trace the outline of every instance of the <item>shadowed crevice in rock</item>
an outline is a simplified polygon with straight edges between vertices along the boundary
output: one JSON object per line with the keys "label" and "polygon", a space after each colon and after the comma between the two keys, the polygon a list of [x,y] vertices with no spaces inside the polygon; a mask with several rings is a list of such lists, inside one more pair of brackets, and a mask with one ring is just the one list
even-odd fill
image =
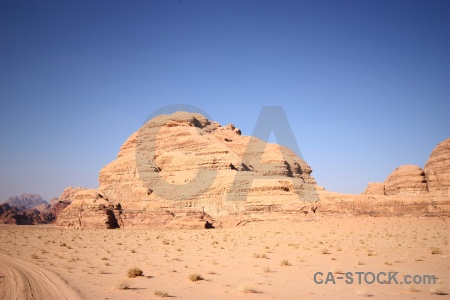
{"label": "shadowed crevice in rock", "polygon": [[212,223],[211,223],[208,221],[207,220],[204,226],[205,229],[214,229],[215,228]]}
{"label": "shadowed crevice in rock", "polygon": [[106,221],[107,227],[107,229],[113,229],[120,228],[119,224],[113,211],[114,210],[108,209],[106,211],[107,219],[107,223]]}

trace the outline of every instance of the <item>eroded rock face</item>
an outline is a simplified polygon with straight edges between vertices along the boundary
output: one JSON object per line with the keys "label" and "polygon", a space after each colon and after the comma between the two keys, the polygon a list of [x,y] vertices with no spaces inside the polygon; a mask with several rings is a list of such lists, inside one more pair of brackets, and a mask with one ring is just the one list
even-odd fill
{"label": "eroded rock face", "polygon": [[[149,121],[139,130],[131,135],[122,146],[116,159],[100,171],[98,192],[110,205],[119,226],[164,227],[202,228],[221,226],[214,220],[221,216],[246,211],[259,206],[290,204],[306,197],[315,197],[315,181],[311,176],[311,168],[293,152],[285,147],[267,143],[258,139],[242,135],[240,130],[232,124],[223,127],[199,114],[182,112],[178,112],[170,115],[161,115]],[[100,221],[99,214],[103,216],[104,212],[100,213],[94,204],[94,196],[88,201],[75,201],[60,214],[58,224],[79,227],[93,226],[95,220]],[[88,207],[96,212],[92,220],[81,224],[78,217],[81,207]],[[76,192],[75,198],[79,198],[81,194]]]}
{"label": "eroded rock face", "polygon": [[384,183],[380,182],[369,182],[367,188],[366,186],[366,190],[361,194],[368,195],[384,195],[385,191],[384,190]]}
{"label": "eroded rock face", "polygon": [[65,209],[66,207],[70,205],[71,202],[70,202],[66,200],[59,200],[57,201],[53,201],[52,204],[48,204],[45,210],[41,211],[41,214],[45,216],[46,220],[51,223],[55,222],[57,219],[61,211]]}
{"label": "eroded rock face", "polygon": [[72,227],[77,229],[84,228],[94,228],[92,229],[100,228],[111,229],[119,227],[113,211],[114,206],[103,194],[96,190],[92,189],[84,189],[75,193],[72,197],[72,201],[70,205],[60,212],[56,223],[61,226]]}
{"label": "eroded rock face", "polygon": [[[205,198],[218,200],[225,194],[233,194],[229,198],[238,199],[257,196],[264,201],[264,196],[281,196],[290,195],[298,198],[297,193],[314,188],[315,181],[311,176],[311,168],[301,159],[287,148],[252,138],[252,147],[247,148],[251,137],[245,136],[232,124],[222,127],[218,123],[210,121],[201,115],[183,112],[178,112],[171,115],[161,115],[149,121],[137,132],[131,135],[121,148],[117,159],[102,169],[99,176],[100,189],[109,199],[119,202],[125,207],[135,206],[137,202],[149,204],[156,201],[205,201]],[[256,181],[264,178],[264,183]]]}
{"label": "eroded rock face", "polygon": [[[314,179],[310,176],[311,170],[307,164],[287,148],[254,139],[251,150],[246,148],[251,137],[241,136],[240,131],[233,125],[222,127],[217,122],[211,122],[201,115],[182,112],[178,112],[171,115],[161,115],[151,120],[137,132],[131,135],[121,148],[117,159],[102,169],[99,176],[100,189],[111,199],[119,201],[124,204],[135,201],[170,200],[199,200],[200,195],[206,194],[210,197],[218,197],[230,189],[230,185],[241,187],[233,190],[235,199],[255,191],[251,185],[253,179],[277,177],[275,181],[267,181],[265,185],[266,190],[283,189],[279,182],[280,177],[293,179],[293,192],[302,189],[303,184],[315,184]],[[203,170],[195,180],[199,168]],[[262,187],[254,187],[258,190]]]}
{"label": "eroded rock face", "polygon": [[428,184],[428,188],[431,193],[435,193],[448,194],[450,189],[450,138],[440,143],[432,152],[428,160],[425,165],[424,169]]}
{"label": "eroded rock face", "polygon": [[142,227],[181,228],[191,229],[214,228],[221,225],[211,218],[208,214],[181,206],[159,207],[152,210],[132,209],[123,210],[121,203],[114,204],[103,194],[100,191],[92,189],[85,189],[76,193],[73,197],[72,203],[65,210],[61,211],[56,222],[57,225],[78,229],[84,228],[99,229],[103,228],[105,229]]}
{"label": "eroded rock face", "polygon": [[88,190],[86,188],[78,187],[67,187],[61,194],[59,197],[60,198],[55,198],[50,201],[50,204],[54,204],[59,202],[60,201],[66,201],[71,202],[74,198],[75,194],[81,191],[86,190]]}
{"label": "eroded rock face", "polygon": [[413,165],[403,165],[394,170],[387,178],[385,181],[384,186],[385,195],[413,194],[422,194],[428,192],[427,181],[425,177],[425,173],[419,166]]}

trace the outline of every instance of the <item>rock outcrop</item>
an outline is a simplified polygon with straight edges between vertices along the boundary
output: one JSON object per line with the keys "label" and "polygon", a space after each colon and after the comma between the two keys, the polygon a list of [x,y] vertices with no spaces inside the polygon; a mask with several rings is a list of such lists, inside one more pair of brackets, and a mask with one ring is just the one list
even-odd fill
{"label": "rock outcrop", "polygon": [[430,193],[450,194],[450,138],[438,144],[436,148],[432,152],[424,167],[425,175],[427,180],[428,186]]}
{"label": "rock outcrop", "polygon": [[92,189],[84,189],[75,194],[69,207],[61,212],[58,219],[57,224],[66,227],[79,229],[84,228],[97,229],[101,228],[108,229],[112,229],[122,227],[152,227],[201,229],[199,228],[214,228],[219,225],[208,215],[202,212],[181,207],[178,208],[174,207],[169,208],[165,207],[161,207],[152,211],[146,210],[133,210],[123,211],[121,204],[114,204],[103,194],[100,191]]}
{"label": "rock outcrop", "polygon": [[384,190],[384,183],[380,182],[369,182],[368,185],[365,190],[362,194],[367,195],[384,195],[385,191]]}
{"label": "rock outcrop", "polygon": [[241,131],[232,124],[223,127],[199,114],[182,112],[158,116],[149,121],[127,139],[120,149],[117,158],[99,171],[99,189],[67,189],[59,199],[71,203],[59,214],[56,224],[73,228],[119,228],[142,227],[181,228],[211,228],[223,226],[244,224],[270,215],[272,219],[284,216],[295,218],[318,212],[378,215],[405,215],[417,213],[428,216],[449,215],[450,201],[444,194],[436,196],[437,191],[442,192],[448,187],[448,140],[438,146],[432,154],[424,170],[414,165],[401,166],[389,175],[384,183],[370,183],[362,195],[346,195],[330,192],[317,186],[311,175],[312,170],[306,162],[286,147],[267,143],[256,138],[242,135]]}
{"label": "rock outcrop", "polygon": [[[95,227],[94,223],[101,223],[100,227],[110,227],[105,215],[112,211],[119,227],[150,226],[200,228],[221,226],[214,220],[218,217],[239,212],[252,211],[291,204],[316,197],[315,181],[311,176],[312,169],[293,152],[286,147],[267,143],[256,138],[241,135],[241,131],[232,124],[223,127],[199,114],[182,112],[155,117],[130,136],[121,147],[117,159],[100,170],[98,191],[89,191],[89,197],[81,201],[83,192],[76,192],[74,201],[60,215],[57,223],[64,226],[85,227]],[[101,199],[96,198],[95,194],[102,195]]]}
{"label": "rock outcrop", "polygon": [[416,216],[450,216],[450,196],[449,192],[450,180],[450,139],[446,139],[437,146],[431,154],[423,170],[419,166],[411,165],[400,166],[388,176],[384,183],[370,183],[364,192],[360,195],[347,195],[330,192],[320,192],[321,211],[325,213],[336,213],[341,212],[364,215],[379,216],[403,216],[407,215]]}
{"label": "rock outcrop", "polygon": [[50,205],[51,203],[52,205],[59,202],[67,202],[71,203],[74,199],[76,194],[81,191],[87,190],[86,188],[78,187],[68,187],[64,189],[64,190],[59,197],[60,198],[55,198],[50,201]]}
{"label": "rock outcrop", "polygon": [[[291,193],[301,190],[304,184],[315,184],[314,179],[310,176],[311,170],[307,164],[287,148],[272,144],[268,144],[258,139],[252,139],[252,147],[247,148],[251,137],[241,135],[239,130],[232,125],[221,127],[218,123],[209,121],[203,115],[181,112],[170,115],[161,115],[149,121],[137,132],[131,135],[121,148],[117,159],[102,169],[99,176],[99,189],[111,199],[120,201],[122,204],[137,201],[172,200],[201,200],[200,196],[219,197],[225,190],[233,192],[234,199],[246,196],[256,189],[278,190],[282,191],[285,187],[280,183],[280,179],[287,178],[293,181]],[[272,178],[278,180],[266,181],[266,185],[252,188],[253,179]],[[231,185],[241,187],[231,190]]]}
{"label": "rock outcrop", "polygon": [[397,168],[389,175],[385,181],[384,186],[385,195],[412,194],[419,194],[428,192],[427,181],[425,177],[425,173],[419,166],[413,165],[404,165]]}
{"label": "rock outcrop", "polygon": [[65,209],[59,213],[59,217],[57,221],[59,225],[77,228],[105,228],[110,229],[119,227],[118,223],[113,211],[114,209],[114,205],[108,201],[106,197],[98,191],[93,189],[84,189],[71,196],[71,200],[70,209]]}

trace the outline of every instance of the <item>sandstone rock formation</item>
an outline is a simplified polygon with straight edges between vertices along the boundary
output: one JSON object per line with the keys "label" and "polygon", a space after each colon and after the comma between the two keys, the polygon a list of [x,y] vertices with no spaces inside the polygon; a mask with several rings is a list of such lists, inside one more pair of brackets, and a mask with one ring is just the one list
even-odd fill
{"label": "sandstone rock formation", "polygon": [[[445,195],[436,195],[435,191],[443,192],[448,185],[448,140],[440,144],[431,155],[424,172],[420,167],[412,165],[401,166],[389,175],[384,183],[370,183],[362,195],[347,195],[330,192],[318,186],[311,176],[311,168],[293,152],[285,147],[268,143],[252,137],[242,135],[240,130],[232,124],[223,126],[195,113],[178,112],[173,114],[155,117],[130,136],[121,147],[117,158],[99,172],[99,189],[66,189],[58,200],[70,203],[59,215],[56,224],[73,228],[107,228],[148,227],[179,228],[211,228],[231,225],[235,226],[266,218],[275,219],[281,217],[295,218],[317,213],[341,213],[377,215],[413,215],[438,216],[450,214],[450,199]],[[430,192],[427,180],[432,182]]]}
{"label": "sandstone rock formation", "polygon": [[81,191],[88,190],[85,188],[77,187],[75,188],[71,187],[67,187],[61,194],[58,198],[54,198],[50,200],[48,205],[42,210],[38,208],[42,213],[48,216],[47,218],[54,222],[58,217],[61,211],[63,211],[66,207],[70,205],[75,198],[75,194]]}
{"label": "sandstone rock formation", "polygon": [[[171,115],[161,115],[149,121],[137,132],[131,135],[121,148],[117,159],[102,169],[99,176],[100,189],[111,199],[118,200],[122,203],[137,201],[168,200],[202,200],[198,197],[206,194],[210,197],[220,197],[224,190],[232,192],[234,198],[244,197],[253,191],[266,190],[286,190],[280,179],[288,178],[293,181],[291,193],[300,191],[304,184],[315,184],[314,179],[310,176],[311,168],[287,148],[253,139],[251,148],[246,149],[251,137],[241,136],[239,131],[232,125],[221,127],[217,122],[211,122],[201,115],[182,112],[178,112]],[[278,180],[267,181],[263,186],[251,187],[252,179],[271,178]],[[231,189],[232,184],[241,188]],[[198,177],[194,179],[199,169]]]}
{"label": "sandstone rock formation", "polygon": [[97,190],[89,189],[84,189],[73,194],[71,200],[70,209],[65,209],[59,213],[59,217],[57,221],[59,225],[77,228],[119,228],[117,220],[113,212],[114,205],[109,202],[106,197]]}
{"label": "sandstone rock formation", "polygon": [[380,182],[369,182],[368,185],[363,193],[365,195],[384,195],[385,191],[384,190],[384,183]]}
{"label": "sandstone rock formation", "polygon": [[431,193],[437,193],[450,195],[450,137],[439,144],[432,152],[428,160],[425,165],[424,169],[426,178],[428,183],[428,188]]}
{"label": "sandstone rock formation", "polygon": [[146,226],[174,226],[203,228],[221,226],[212,218],[248,211],[283,210],[282,206],[316,198],[315,182],[311,175],[311,168],[293,152],[285,147],[268,143],[252,137],[242,136],[240,130],[231,124],[223,127],[199,114],[182,112],[155,117],[130,136],[120,149],[117,159],[106,166],[100,171],[98,191],[90,190],[84,199],[83,191],[75,193],[75,201],[60,214],[57,224],[65,226],[84,227],[95,227],[100,221],[101,227],[115,227],[107,217],[113,213],[119,227]]}
{"label": "sandstone rock formation", "polygon": [[112,229],[122,227],[144,227],[187,228],[213,228],[218,225],[211,217],[204,213],[187,209],[179,208],[180,209],[171,208],[171,211],[163,207],[150,211],[129,211],[124,214],[121,204],[114,204],[103,194],[100,191],[92,189],[85,189],[75,193],[69,208],[64,210],[59,214],[58,225],[79,229],[82,228],[99,228]]}
{"label": "sandstone rock formation", "polygon": [[32,194],[22,194],[24,195],[10,197],[9,199],[4,202],[5,203],[9,204],[9,206],[14,207],[20,210],[21,211],[29,209],[33,209],[43,204],[47,204],[47,202],[42,199],[40,195]]}
{"label": "sandstone rock formation", "polygon": [[385,195],[412,194],[428,193],[427,181],[425,177],[425,173],[419,166],[413,165],[404,165],[397,168],[389,175],[385,181],[384,186]]}
{"label": "sandstone rock formation", "polygon": [[354,215],[379,216],[399,216],[432,217],[441,216],[446,217],[450,217],[450,198],[446,195],[438,195],[429,193],[413,194],[401,194],[386,196],[387,195],[345,194],[336,193],[334,192],[324,191],[319,193],[320,197],[320,213],[323,215],[337,214]]}
{"label": "sandstone rock formation", "polygon": [[446,139],[434,149],[423,170],[419,167],[414,165],[408,165],[400,166],[389,175],[384,183],[370,183],[365,191],[360,195],[347,195],[329,192],[320,192],[321,212],[328,213],[333,213],[342,212],[375,216],[403,216],[407,215],[422,216],[450,216],[450,195],[448,191],[450,174],[450,139]]}
{"label": "sandstone rock formation", "polygon": [[78,187],[67,187],[61,194],[59,197],[60,198],[55,198],[50,201],[50,205],[51,203],[52,205],[61,201],[64,202],[71,202],[74,200],[75,194],[81,191],[87,190],[86,188]]}

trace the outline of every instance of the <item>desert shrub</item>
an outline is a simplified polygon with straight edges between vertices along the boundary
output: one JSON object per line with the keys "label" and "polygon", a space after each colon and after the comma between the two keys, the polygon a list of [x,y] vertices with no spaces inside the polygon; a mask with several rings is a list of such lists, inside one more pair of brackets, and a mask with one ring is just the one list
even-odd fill
{"label": "desert shrub", "polygon": [[190,274],[188,277],[191,281],[195,282],[197,281],[204,280],[204,279],[200,274],[194,273],[195,274]]}
{"label": "desert shrub", "polygon": [[122,281],[118,281],[114,286],[115,289],[124,290],[129,289],[131,287],[131,283],[129,281],[125,280],[120,280]]}
{"label": "desert shrub", "polygon": [[244,286],[241,288],[241,292],[246,293],[246,294],[249,293],[258,293],[258,289],[257,291],[254,287],[250,286]]}
{"label": "desert shrub", "polygon": [[448,295],[448,293],[441,287],[436,287],[432,289],[431,292],[432,295]]}
{"label": "desert shrub", "polygon": [[141,269],[134,267],[135,268],[130,268],[127,272],[128,277],[133,278],[134,278],[138,276],[143,276],[143,271]]}
{"label": "desert shrub", "polygon": [[443,254],[442,253],[441,249],[437,247],[433,247],[431,250],[431,254],[435,255],[439,254]]}
{"label": "desert shrub", "polygon": [[325,248],[324,247],[321,251],[322,254],[330,254],[329,250]]}
{"label": "desert shrub", "polygon": [[167,292],[160,290],[158,290],[154,292],[155,297],[156,296],[163,297],[169,297],[169,294]]}
{"label": "desert shrub", "polygon": [[287,260],[282,260],[280,264],[282,266],[291,266],[291,263]]}
{"label": "desert shrub", "polygon": [[407,288],[408,291],[411,292],[418,292],[418,289],[414,286],[416,285],[408,285]]}
{"label": "desert shrub", "polygon": [[268,258],[266,254],[265,253],[261,254],[253,253],[253,257],[256,258],[263,258],[267,259]]}

